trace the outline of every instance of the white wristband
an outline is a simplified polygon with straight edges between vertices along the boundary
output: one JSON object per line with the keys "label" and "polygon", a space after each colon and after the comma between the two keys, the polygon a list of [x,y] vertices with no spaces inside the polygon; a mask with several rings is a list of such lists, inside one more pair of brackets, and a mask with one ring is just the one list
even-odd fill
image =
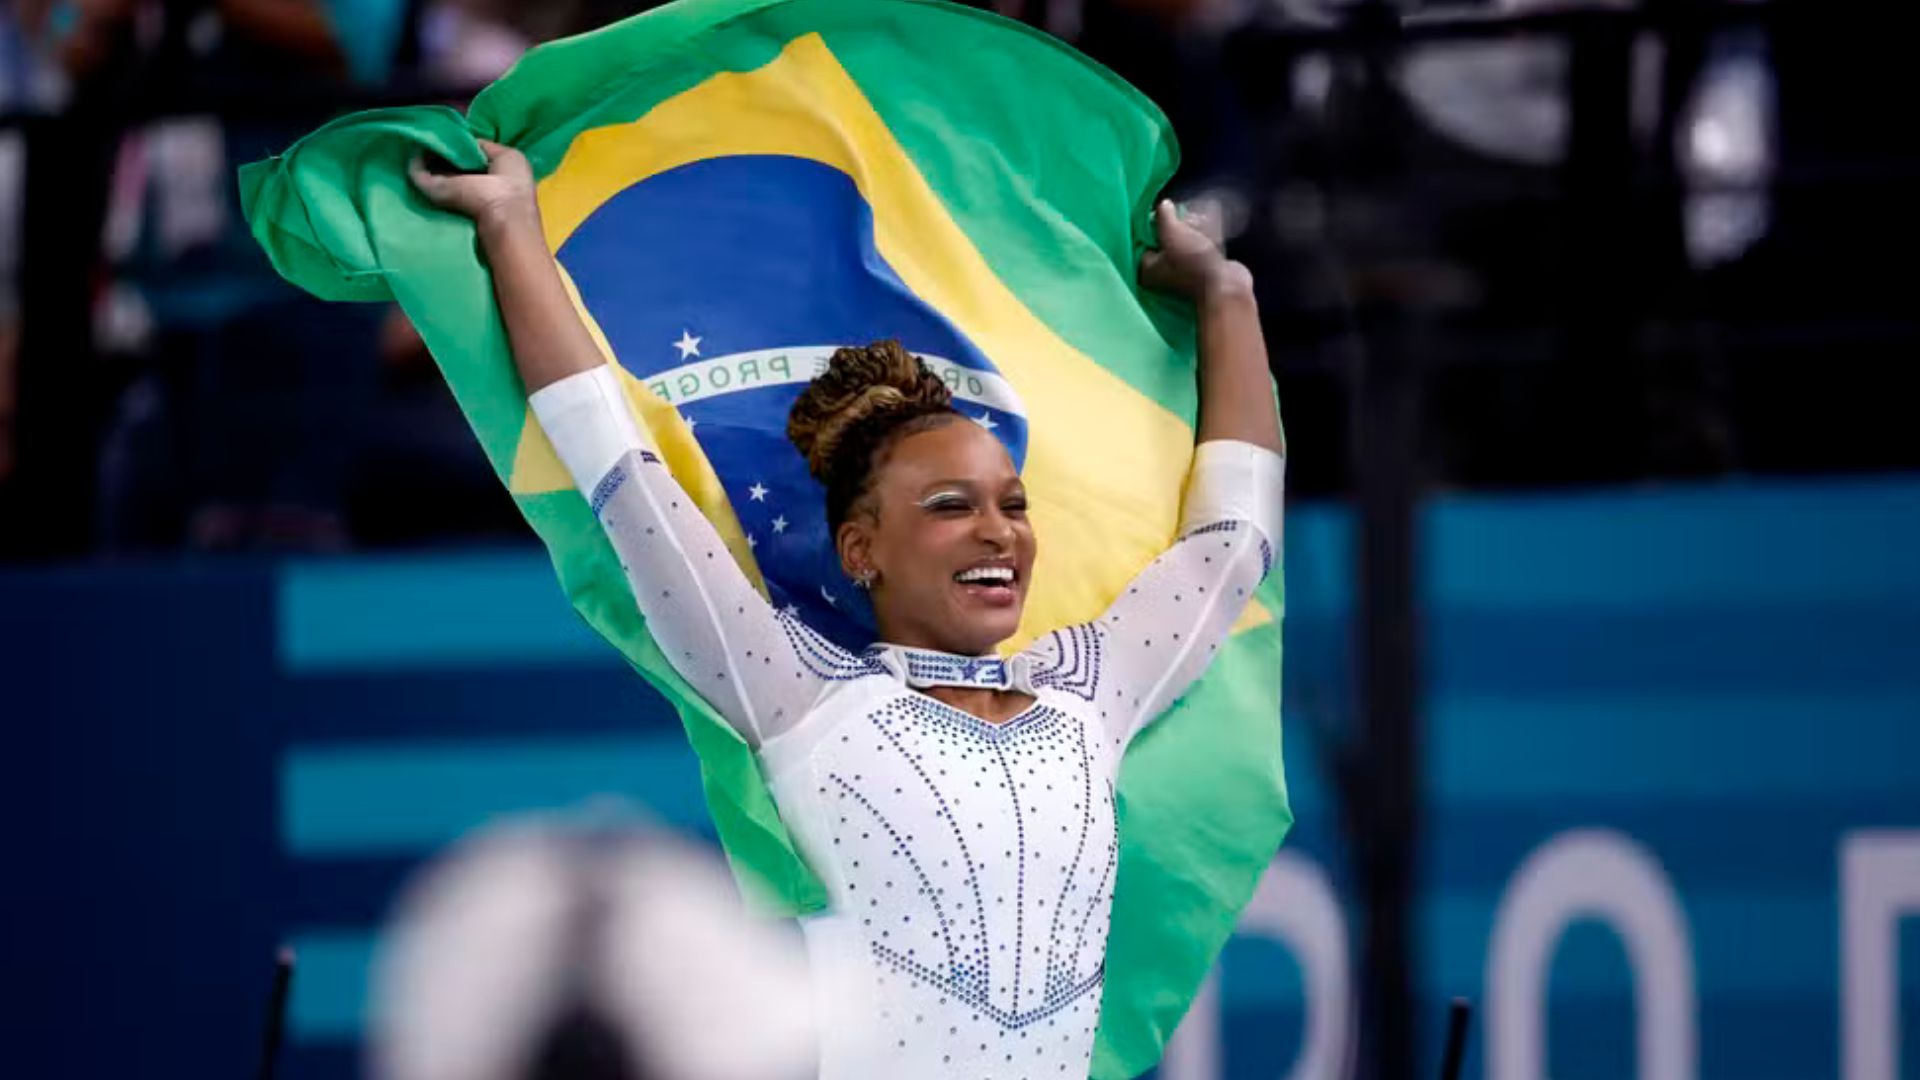
{"label": "white wristband", "polygon": [[570,375],[531,394],[529,404],[552,445],[582,494],[589,496],[601,479],[629,452],[650,446],[632,417],[616,372],[606,364],[590,370]]}
{"label": "white wristband", "polygon": [[1185,489],[1180,528],[1181,535],[1203,526],[1225,520],[1246,520],[1256,527],[1277,551],[1282,540],[1285,458],[1281,454],[1250,443],[1234,440],[1208,440],[1197,445]]}

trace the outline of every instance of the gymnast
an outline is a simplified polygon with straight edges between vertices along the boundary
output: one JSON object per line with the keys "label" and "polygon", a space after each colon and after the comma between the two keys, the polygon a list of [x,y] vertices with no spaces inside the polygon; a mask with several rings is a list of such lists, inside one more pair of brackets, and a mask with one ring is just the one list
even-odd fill
{"label": "gymnast", "polygon": [[516,150],[484,141],[486,172],[454,175],[414,163],[413,181],[435,205],[475,220],[517,367],[537,418],[612,542],[652,635],[673,666],[756,751],[782,816],[832,897],[828,911],[800,920],[816,988],[870,1023],[823,1032],[823,1079],[1087,1077],[1097,1023],[1117,854],[1114,782],[1127,743],[1199,678],[1272,563],[1281,541],[1284,447],[1249,273],[1164,201],[1153,211],[1158,244],[1139,265],[1142,285],[1193,300],[1199,313],[1199,418],[1177,537],[1093,622],[1056,629],[1012,657],[995,652],[1017,630],[1037,551],[1021,479],[1001,441],[952,407],[946,385],[894,341],[842,347],[793,404],[786,433],[824,489],[831,541],[847,576],[870,594],[879,640],[863,652],[848,652],[766,602],[628,413],[621,387],[570,300],[542,234],[531,168]]}

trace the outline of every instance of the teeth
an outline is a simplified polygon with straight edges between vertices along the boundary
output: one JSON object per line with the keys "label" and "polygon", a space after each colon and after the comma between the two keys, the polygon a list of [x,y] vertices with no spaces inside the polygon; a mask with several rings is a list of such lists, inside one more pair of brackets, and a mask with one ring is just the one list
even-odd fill
{"label": "teeth", "polygon": [[989,583],[1010,584],[1014,577],[1013,570],[1005,567],[984,567],[964,571],[954,576],[957,582],[964,583]]}

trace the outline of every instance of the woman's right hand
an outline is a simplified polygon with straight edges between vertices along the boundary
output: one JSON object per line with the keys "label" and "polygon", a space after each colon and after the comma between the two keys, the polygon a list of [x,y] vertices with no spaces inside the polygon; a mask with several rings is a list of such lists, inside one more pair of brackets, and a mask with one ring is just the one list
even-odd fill
{"label": "woman's right hand", "polygon": [[1154,218],[1158,247],[1147,251],[1140,258],[1138,272],[1141,283],[1149,288],[1203,303],[1229,292],[1251,293],[1251,278],[1244,266],[1227,258],[1216,241],[1198,226],[1198,219],[1184,219],[1171,201],[1163,199],[1155,208]]}
{"label": "woman's right hand", "polygon": [[540,225],[532,168],[522,153],[512,147],[482,139],[477,141],[487,158],[488,164],[485,173],[441,173],[429,169],[423,157],[415,157],[409,164],[409,176],[416,187],[435,206],[467,216],[483,227]]}

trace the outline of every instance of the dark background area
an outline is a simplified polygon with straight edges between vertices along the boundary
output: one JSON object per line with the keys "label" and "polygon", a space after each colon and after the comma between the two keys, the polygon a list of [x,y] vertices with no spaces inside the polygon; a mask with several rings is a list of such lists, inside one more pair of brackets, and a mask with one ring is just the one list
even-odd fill
{"label": "dark background area", "polygon": [[[1296,0],[1293,4],[1015,3],[1002,8],[1064,35],[1162,103],[1186,152],[1174,194],[1220,208],[1232,252],[1255,269],[1293,445],[1292,487],[1303,496],[1347,493],[1369,437],[1354,428],[1354,388],[1368,356],[1418,371],[1417,478],[1429,488],[1510,490],[1699,478],[1888,471],[1920,465],[1920,439],[1903,419],[1903,364],[1917,345],[1901,267],[1920,234],[1913,198],[1920,134],[1894,111],[1904,41],[1890,15],[1671,2],[1552,15],[1481,5],[1396,9]],[[314,304],[274,278],[240,227],[231,171],[345,109],[390,101],[457,100],[530,41],[602,23],[636,5],[284,1],[281,25],[263,26],[210,3],[111,1],[93,31],[54,32],[55,15],[20,6],[8,24],[9,245],[0,462],[1,545],[17,559],[205,549],[326,550],[516,534],[511,510],[484,474],[417,342],[396,314]]]}
{"label": "dark background area", "polygon": [[[1338,555],[1304,568],[1290,540],[1290,574],[1343,596],[1340,620],[1289,626],[1289,759],[1329,792],[1307,852],[1334,851],[1363,979],[1356,1042],[1363,1076],[1416,1075],[1438,1015],[1418,972],[1431,952],[1421,860],[1457,835],[1444,801],[1448,648],[1490,641],[1527,655],[1487,697],[1522,695],[1529,672],[1579,654],[1617,655],[1641,634],[1671,651],[1588,689],[1630,700],[1671,668],[1720,662],[1690,653],[1687,618],[1651,601],[1625,624],[1528,655],[1526,612],[1435,615],[1429,507],[1620,507],[1626,521],[1658,521],[1661,501],[1761,491],[1855,525],[1778,556],[1845,563],[1848,545],[1914,524],[1874,500],[1902,501],[1920,461],[1907,372],[1920,350],[1908,268],[1920,244],[1920,129],[1903,112],[1909,35],[1897,8],[1673,1],[1575,6],[1222,0],[1005,0],[991,7],[1062,36],[1144,89],[1173,119],[1185,156],[1172,193],[1222,220],[1229,252],[1253,267],[1288,430],[1292,495],[1345,519]],[[96,763],[57,718],[124,712],[113,685],[56,692],[17,673],[73,670],[120,602],[143,606],[111,639],[219,651],[217,626],[264,625],[274,582],[305,558],[438,561],[478,549],[538,556],[411,329],[395,310],[314,302],[275,278],[241,225],[232,172],[339,113],[385,103],[464,100],[528,46],[652,6],[608,0],[98,0],[76,5],[20,0],[0,15],[0,600],[37,620],[73,620],[54,634],[12,626],[5,661],[49,752],[114,788],[172,747],[171,726],[230,721],[285,676],[259,656],[217,702],[160,693],[152,744],[118,743]],[[1831,640],[1860,642],[1852,685],[1873,685],[1896,715],[1920,716],[1898,655],[1863,644],[1912,641],[1911,602],[1890,562],[1885,583],[1841,587]],[[175,863],[114,832],[106,802],[28,855],[42,869],[76,855],[113,867],[85,909],[96,921]],[[218,835],[242,864],[266,859],[273,839],[256,826],[222,831],[219,812],[166,788],[169,836]],[[1753,686],[1819,649],[1784,629],[1726,667]],[[1772,612],[1767,569],[1726,554],[1751,572],[1751,595],[1716,595],[1705,633],[1728,635],[1743,611]],[[265,785],[278,743],[223,744],[238,785]],[[1710,579],[1713,560],[1629,528],[1650,561]],[[1844,802],[1834,826],[1906,823],[1911,800]],[[93,1000],[103,1014],[201,990],[190,980]],[[135,683],[199,668],[160,649],[116,673]],[[85,1000],[91,981],[38,952],[30,976]],[[253,614],[171,625],[163,611],[188,596]],[[368,918],[398,873],[389,863],[362,882],[356,917]],[[262,915],[229,924],[253,946],[286,923]],[[1563,572],[1518,577],[1548,592],[1587,573],[1571,556]],[[50,891],[25,924],[75,910]],[[337,1041],[311,1051],[338,1073],[351,1054]],[[1754,512],[1754,529],[1789,529],[1790,511]],[[134,937],[122,953],[132,966],[163,943]],[[156,968],[185,972],[191,936]],[[217,857],[181,870],[224,880]],[[1600,1030],[1620,1019],[1618,1002],[1598,1006]]]}

